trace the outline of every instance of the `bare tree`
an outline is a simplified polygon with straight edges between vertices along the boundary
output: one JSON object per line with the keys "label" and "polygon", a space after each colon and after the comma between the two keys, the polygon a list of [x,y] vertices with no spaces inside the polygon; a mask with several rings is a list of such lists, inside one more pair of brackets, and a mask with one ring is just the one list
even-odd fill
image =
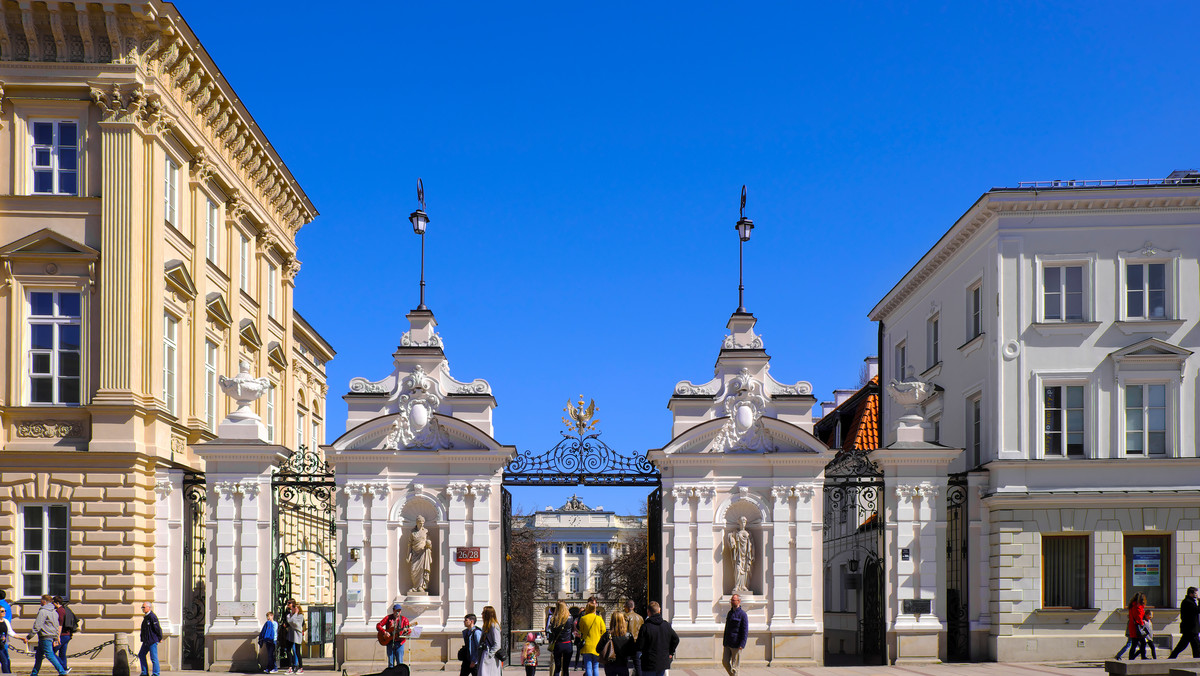
{"label": "bare tree", "polygon": [[598,567],[600,587],[598,593],[607,603],[612,604],[625,600],[633,600],[637,607],[644,612],[648,589],[648,559],[649,545],[647,532],[643,529],[630,539],[622,543],[625,547],[611,559]]}

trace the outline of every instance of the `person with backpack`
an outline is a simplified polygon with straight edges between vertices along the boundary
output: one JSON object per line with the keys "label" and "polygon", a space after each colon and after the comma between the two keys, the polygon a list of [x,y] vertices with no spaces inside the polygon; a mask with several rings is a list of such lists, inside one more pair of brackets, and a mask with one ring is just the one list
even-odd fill
{"label": "person with backpack", "polygon": [[525,668],[526,676],[534,676],[537,666],[540,653],[540,648],[536,642],[536,637],[534,633],[530,632],[526,637],[524,646],[522,650],[522,663]]}
{"label": "person with backpack", "polygon": [[73,636],[78,630],[78,620],[62,596],[55,596],[52,601],[59,619],[61,630],[59,642],[56,653],[64,669],[68,669],[67,658],[67,646]]}
{"label": "person with backpack", "polygon": [[560,601],[556,605],[555,611],[551,617],[547,634],[547,640],[552,652],[551,676],[568,676],[568,670],[572,656],[574,639],[573,634],[574,628],[569,610],[564,602]]}
{"label": "person with backpack", "polygon": [[277,673],[278,669],[276,661],[277,651],[277,641],[279,630],[277,621],[275,622],[273,612],[268,611],[266,614],[266,619],[258,637],[258,643],[260,650],[266,655],[266,664],[264,668],[264,673]]}
{"label": "person with backpack", "polygon": [[607,641],[602,640],[600,654],[606,676],[629,676],[629,659],[633,652],[633,638],[630,633],[625,613],[618,610],[613,612],[610,618],[610,627]]}
{"label": "person with backpack", "polygon": [[482,639],[482,630],[476,626],[477,618],[475,614],[471,613],[464,616],[462,636],[464,643],[458,654],[461,663],[460,670],[460,676],[476,676],[477,670],[476,655]]}
{"label": "person with backpack", "polygon": [[598,646],[602,637],[606,631],[605,621],[598,608],[598,603],[594,600],[589,600],[584,609],[578,621],[578,634],[582,643],[581,652],[583,659],[585,676],[599,676],[600,671]]}

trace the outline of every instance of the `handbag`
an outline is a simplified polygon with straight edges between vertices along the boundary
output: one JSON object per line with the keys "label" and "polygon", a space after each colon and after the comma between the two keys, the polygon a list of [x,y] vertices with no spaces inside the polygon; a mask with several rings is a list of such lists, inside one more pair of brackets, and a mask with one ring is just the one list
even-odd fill
{"label": "handbag", "polygon": [[614,642],[609,632],[606,632],[601,636],[598,647],[598,652],[599,656],[604,663],[613,663],[616,659],[616,654]]}

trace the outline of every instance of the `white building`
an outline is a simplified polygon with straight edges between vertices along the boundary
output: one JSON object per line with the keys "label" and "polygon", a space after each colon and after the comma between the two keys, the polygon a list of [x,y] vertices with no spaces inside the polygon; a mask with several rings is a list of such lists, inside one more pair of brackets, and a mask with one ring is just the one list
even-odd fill
{"label": "white building", "polygon": [[[966,479],[965,596],[972,659],[1018,660],[1092,658],[1111,655],[1121,643],[1128,597],[1143,592],[1155,610],[1159,636],[1178,633],[1176,606],[1200,573],[1200,468],[1196,439],[1198,349],[1200,333],[1200,174],[1177,172],[1161,182],[1057,182],[991,190],[977,200],[869,313],[882,326],[883,382],[913,375],[938,387],[924,409],[929,440],[965,450],[949,467]],[[882,415],[883,445],[893,444],[900,410],[885,397]]]}

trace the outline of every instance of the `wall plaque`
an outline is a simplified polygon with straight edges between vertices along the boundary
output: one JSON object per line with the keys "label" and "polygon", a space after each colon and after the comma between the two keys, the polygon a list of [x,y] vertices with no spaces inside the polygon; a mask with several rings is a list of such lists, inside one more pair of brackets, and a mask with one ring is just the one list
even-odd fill
{"label": "wall plaque", "polygon": [[902,602],[902,613],[907,614],[919,615],[922,614],[930,614],[932,611],[932,599],[904,599]]}
{"label": "wall plaque", "polygon": [[461,563],[476,562],[480,562],[480,548],[476,547],[459,547],[455,549],[455,561]]}
{"label": "wall plaque", "polygon": [[217,617],[255,617],[255,603],[251,602],[232,602],[222,601],[217,603]]}

